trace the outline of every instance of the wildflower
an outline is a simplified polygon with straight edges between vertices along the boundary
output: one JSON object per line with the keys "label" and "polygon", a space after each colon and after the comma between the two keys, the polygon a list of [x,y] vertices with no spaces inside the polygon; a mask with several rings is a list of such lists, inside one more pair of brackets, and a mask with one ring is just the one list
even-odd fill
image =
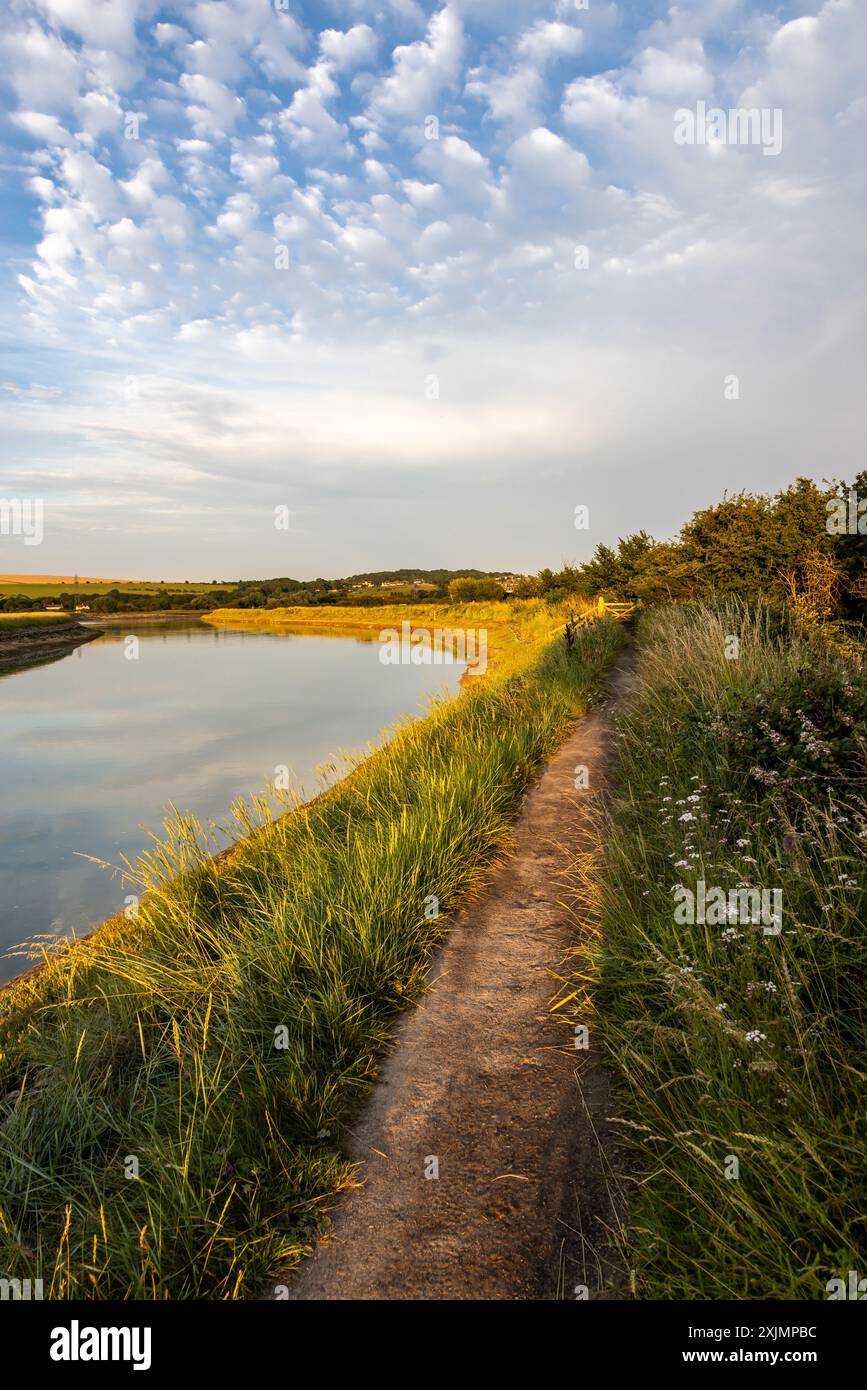
{"label": "wildflower", "polygon": [[754,1029],[748,1031],[745,1035],[745,1041],[752,1043],[762,1042],[767,1040],[767,1036],[758,1029]]}
{"label": "wildflower", "polygon": [[697,820],[697,817],[691,812],[685,812],[678,817],[680,822],[693,822]]}
{"label": "wildflower", "polygon": [[779,780],[779,774],[775,771],[763,769],[757,766],[750,768],[750,774],[753,779],[766,786],[774,786]]}

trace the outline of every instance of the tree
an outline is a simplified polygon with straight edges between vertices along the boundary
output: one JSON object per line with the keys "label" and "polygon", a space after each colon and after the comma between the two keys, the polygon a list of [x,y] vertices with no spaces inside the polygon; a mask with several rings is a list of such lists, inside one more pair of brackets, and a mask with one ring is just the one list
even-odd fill
{"label": "tree", "polygon": [[583,566],[582,571],[588,594],[613,599],[633,600],[637,599],[636,580],[656,543],[643,530],[618,541],[617,550],[603,544],[598,544],[591,560]]}
{"label": "tree", "polygon": [[448,588],[450,599],[454,602],[468,602],[486,600],[501,600],[504,596],[503,586],[494,578],[485,578],[458,577],[450,581]]}

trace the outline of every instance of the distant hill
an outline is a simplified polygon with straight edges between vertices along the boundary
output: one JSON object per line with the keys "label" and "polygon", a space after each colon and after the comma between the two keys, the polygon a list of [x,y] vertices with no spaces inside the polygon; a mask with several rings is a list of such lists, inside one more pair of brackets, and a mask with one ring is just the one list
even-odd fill
{"label": "distant hill", "polygon": [[492,577],[504,571],[483,571],[476,569],[403,569],[355,574],[333,583],[347,584],[366,583],[380,584],[392,582],[409,583],[432,583],[438,586],[445,586],[455,577],[470,577],[475,578]]}
{"label": "distant hill", "polygon": [[[353,605],[368,607],[384,604],[447,601],[449,581],[457,578],[484,579],[501,577],[502,572],[473,569],[401,569],[356,574],[346,578],[301,580],[289,577],[219,582],[103,580],[80,576],[20,575],[0,576],[0,613],[45,610],[85,611],[95,613],[187,611],[194,614],[220,607],[257,608],[291,606],[318,606]],[[503,583],[507,592],[511,592],[511,585]]]}

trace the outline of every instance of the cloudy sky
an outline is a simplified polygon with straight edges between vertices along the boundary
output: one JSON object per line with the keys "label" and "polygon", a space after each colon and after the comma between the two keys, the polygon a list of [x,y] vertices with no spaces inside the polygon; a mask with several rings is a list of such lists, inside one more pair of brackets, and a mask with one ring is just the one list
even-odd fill
{"label": "cloudy sky", "polygon": [[[37,548],[0,536],[0,570],[182,578],[329,574],[409,565],[533,569],[588,555],[594,544],[642,527],[664,538],[695,508],[741,487],[772,489],[799,474],[848,477],[863,465],[867,104],[867,7],[862,0],[792,3],[529,0],[189,0],[8,0],[0,54],[3,225],[0,497],[43,498],[46,540]],[[719,139],[693,146],[675,141],[675,112],[700,104],[781,112],[782,150]],[[575,506],[590,507],[590,530],[575,531]],[[289,531],[274,528],[275,507],[290,508]]]}

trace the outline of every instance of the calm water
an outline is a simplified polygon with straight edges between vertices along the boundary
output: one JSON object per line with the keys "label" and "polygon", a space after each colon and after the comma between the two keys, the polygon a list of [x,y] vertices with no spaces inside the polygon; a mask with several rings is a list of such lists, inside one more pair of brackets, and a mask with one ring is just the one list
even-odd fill
{"label": "calm water", "polygon": [[[52,664],[0,676],[0,953],[34,935],[82,932],[120,909],[133,885],[79,856],[88,854],[116,866],[123,855],[133,860],[149,845],[147,830],[160,831],[168,803],[221,823],[235,797],[261,791],[279,765],[287,765],[309,796],[320,789],[315,770],[336,752],[361,748],[402,715],[420,713],[428,695],[458,688],[459,666],[383,666],[378,643],[359,639],[216,629],[197,622],[171,622],[118,627]],[[0,981],[26,968],[26,961],[0,958]],[[126,660],[124,643],[129,634],[139,638],[139,660]]]}

